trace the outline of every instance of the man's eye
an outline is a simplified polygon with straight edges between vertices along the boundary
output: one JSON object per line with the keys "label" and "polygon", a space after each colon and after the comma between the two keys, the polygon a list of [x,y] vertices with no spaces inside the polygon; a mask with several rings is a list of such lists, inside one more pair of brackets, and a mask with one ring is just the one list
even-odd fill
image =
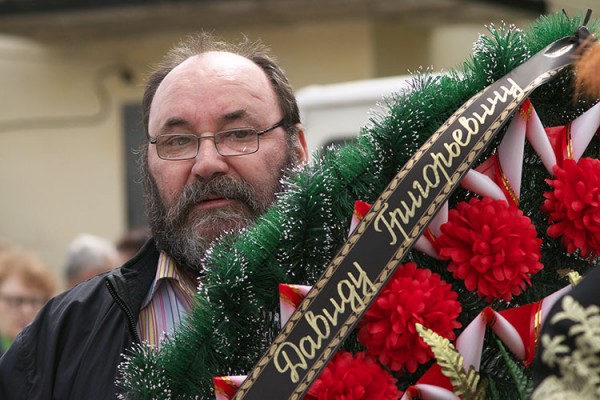
{"label": "man's eye", "polygon": [[254,130],[250,129],[237,129],[235,130],[227,131],[222,133],[221,139],[223,140],[238,141],[245,140],[253,138],[254,134]]}
{"label": "man's eye", "polygon": [[175,135],[171,136],[167,136],[163,138],[165,139],[162,143],[163,146],[172,147],[181,147],[190,145],[193,141],[194,140],[191,135]]}

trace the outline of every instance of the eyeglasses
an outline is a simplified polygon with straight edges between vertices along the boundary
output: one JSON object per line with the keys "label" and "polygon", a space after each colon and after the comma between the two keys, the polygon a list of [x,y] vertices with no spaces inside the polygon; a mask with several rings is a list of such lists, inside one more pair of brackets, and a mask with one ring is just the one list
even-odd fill
{"label": "eyeglasses", "polygon": [[3,301],[10,307],[8,308],[17,309],[27,305],[34,308],[40,308],[48,301],[46,298],[36,297],[14,296],[7,295],[3,294],[0,294],[0,301]]}
{"label": "eyeglasses", "polygon": [[201,139],[206,139],[213,138],[217,152],[222,156],[237,156],[251,154],[257,152],[259,148],[259,136],[260,136],[283,125],[283,119],[277,123],[266,129],[259,131],[250,127],[237,128],[215,132],[214,135],[206,136],[199,136],[193,133],[167,133],[159,135],[155,138],[150,139],[150,144],[155,144],[159,158],[166,160],[183,160],[194,159],[198,155],[200,142]]}

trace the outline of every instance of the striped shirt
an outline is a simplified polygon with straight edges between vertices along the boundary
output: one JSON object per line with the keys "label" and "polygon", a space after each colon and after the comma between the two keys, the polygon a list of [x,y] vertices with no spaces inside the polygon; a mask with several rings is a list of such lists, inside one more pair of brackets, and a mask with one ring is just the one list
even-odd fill
{"label": "striped shirt", "polygon": [[171,334],[195,303],[196,285],[184,275],[178,272],[175,262],[165,253],[161,251],[158,262],[157,273],[140,310],[137,326],[141,340],[155,347],[160,348],[162,342],[167,335]]}

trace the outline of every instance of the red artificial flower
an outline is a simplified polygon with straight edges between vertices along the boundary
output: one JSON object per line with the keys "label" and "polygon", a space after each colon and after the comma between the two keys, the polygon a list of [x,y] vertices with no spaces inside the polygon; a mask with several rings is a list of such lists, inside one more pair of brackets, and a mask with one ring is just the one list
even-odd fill
{"label": "red artificial flower", "polygon": [[459,203],[456,209],[449,211],[448,222],[441,226],[442,235],[434,243],[441,257],[450,261],[447,269],[453,273],[454,278],[464,280],[465,287],[490,301],[501,298],[509,302],[513,295],[519,295],[527,284],[531,285],[530,276],[544,267],[540,262],[542,241],[538,238],[535,227],[521,210],[503,200],[494,200],[488,197],[481,199],[473,198],[466,202]]}
{"label": "red artificial flower", "polygon": [[548,236],[555,238],[559,237],[569,253],[574,253],[578,248],[582,257],[587,258],[591,255],[595,257],[600,255],[600,161],[592,158],[582,158],[578,163],[570,159],[564,160],[562,168],[557,165],[553,170],[555,179],[547,179],[546,182],[555,190],[544,193],[545,201],[541,209],[549,216],[548,221],[551,225],[547,229]]}
{"label": "red artificial flower", "polygon": [[305,396],[305,400],[397,400],[403,395],[396,385],[396,379],[392,376],[373,360],[361,352],[353,356],[350,352],[340,351],[334,356],[315,381]]}
{"label": "red artificial flower", "polygon": [[452,291],[451,285],[441,280],[440,276],[427,269],[418,269],[415,263],[408,263],[400,266],[363,317],[358,335],[359,341],[367,347],[366,353],[375,357],[384,365],[393,371],[407,370],[412,373],[416,370],[419,364],[426,363],[433,355],[428,345],[422,340],[415,327],[417,322],[452,341],[455,337],[453,330],[462,326],[456,319],[461,311],[461,306],[456,292]]}

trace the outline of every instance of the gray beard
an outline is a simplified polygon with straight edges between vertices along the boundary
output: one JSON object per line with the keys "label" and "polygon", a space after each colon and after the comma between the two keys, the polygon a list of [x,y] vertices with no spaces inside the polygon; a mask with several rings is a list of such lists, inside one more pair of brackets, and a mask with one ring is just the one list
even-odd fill
{"label": "gray beard", "polygon": [[[180,268],[198,272],[202,260],[211,243],[225,232],[241,230],[250,224],[254,219],[265,211],[274,199],[274,192],[269,196],[257,194],[253,187],[244,181],[236,180],[228,176],[219,176],[205,183],[199,181],[185,187],[178,201],[174,206],[167,208],[160,197],[157,186],[153,178],[149,176],[145,179],[147,188],[147,206],[150,226],[158,249],[167,253],[177,264]],[[225,198],[239,200],[234,205],[211,210],[195,210],[194,206],[207,199],[210,194]]]}

